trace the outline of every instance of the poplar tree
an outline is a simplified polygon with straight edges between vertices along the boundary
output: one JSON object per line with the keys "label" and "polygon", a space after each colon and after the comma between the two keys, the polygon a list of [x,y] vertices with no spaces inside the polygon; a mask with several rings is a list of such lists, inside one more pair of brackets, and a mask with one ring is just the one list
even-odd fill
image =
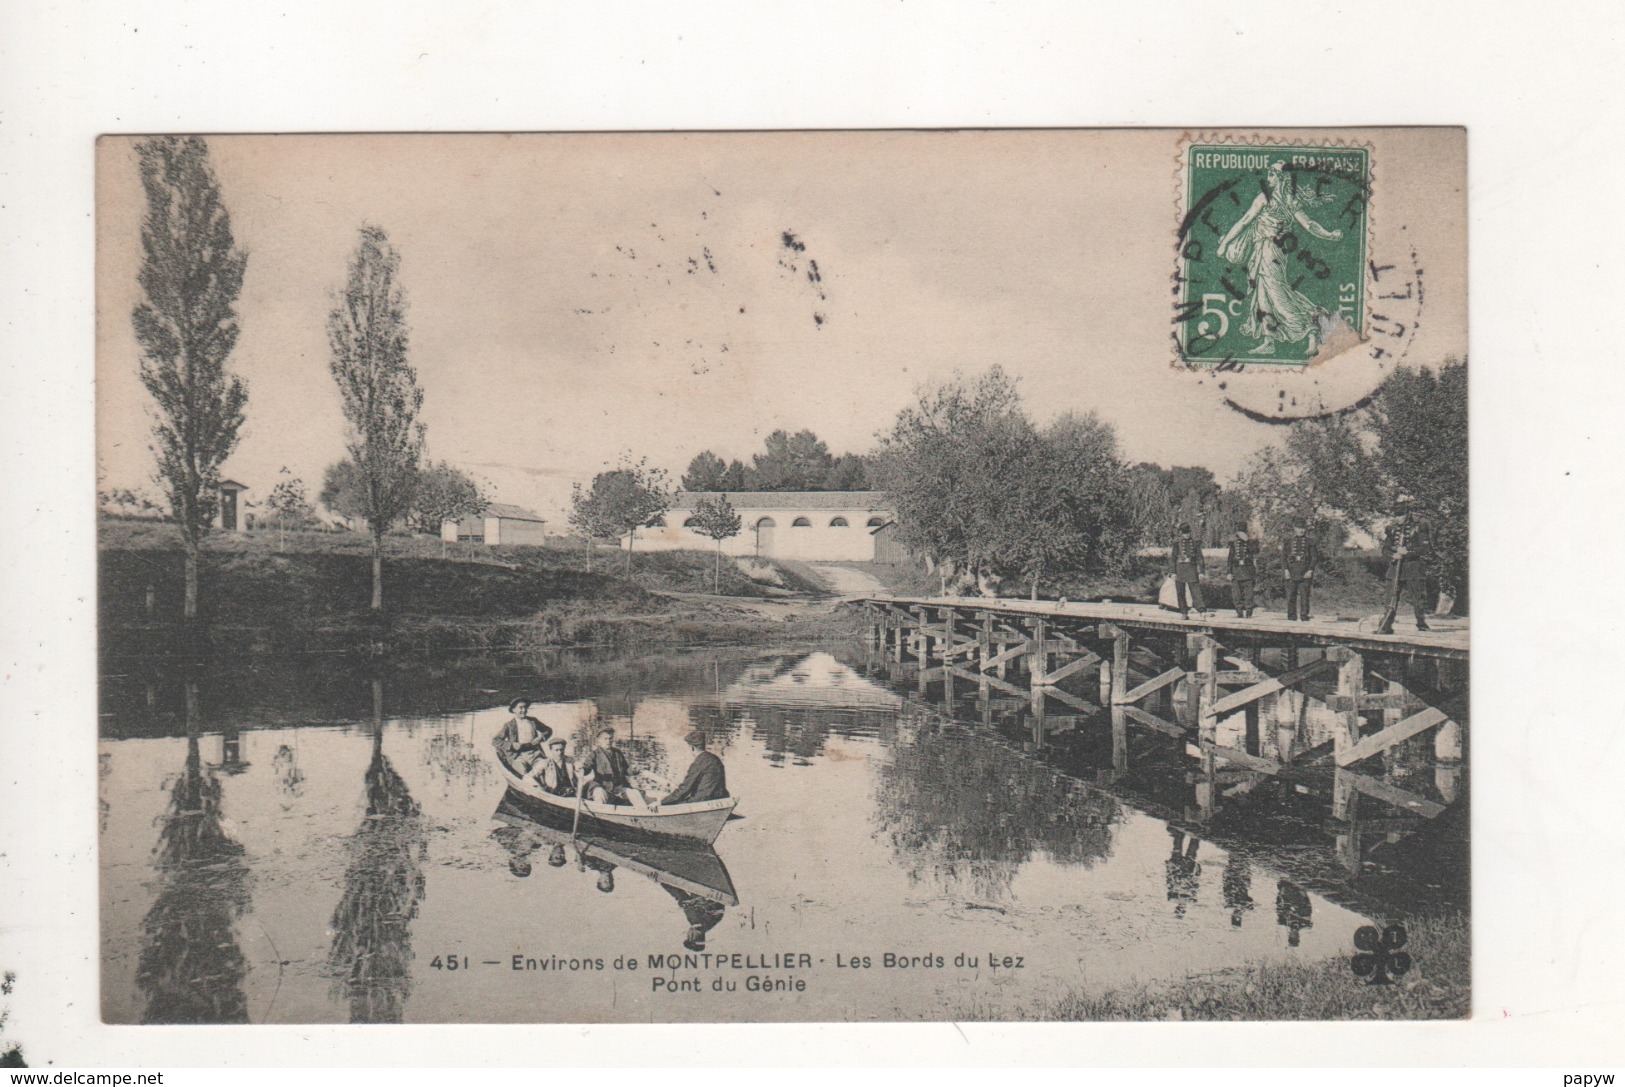
{"label": "poplar tree", "polygon": [[225,368],[240,332],[234,305],[240,292],[248,254],[237,247],[204,140],[190,136],[159,136],[140,141],[135,147],[147,208],[141,231],[144,259],[138,278],[144,298],[132,310],[134,333],[142,352],[139,377],[157,405],[153,429],[157,476],[182,539],[184,555],[184,618],[197,618],[200,549],[216,515],[221,466],[238,441],[247,395],[243,382]]}
{"label": "poplar tree", "polygon": [[425,436],[425,426],[417,420],[424,396],[407,357],[408,340],[404,294],[397,282],[400,258],[382,229],[365,224],[349,266],[346,285],[329,315],[330,369],[339,390],[347,428],[347,448],[360,482],[359,508],[372,536],[372,610],[383,610],[382,552],[384,535],[411,507]]}

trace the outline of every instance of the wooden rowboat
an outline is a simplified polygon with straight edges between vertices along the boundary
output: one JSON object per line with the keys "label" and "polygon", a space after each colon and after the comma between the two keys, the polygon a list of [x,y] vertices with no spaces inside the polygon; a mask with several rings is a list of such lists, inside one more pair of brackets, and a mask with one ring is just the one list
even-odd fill
{"label": "wooden rowboat", "polygon": [[663,885],[731,907],[740,904],[727,867],[714,848],[689,841],[649,838],[621,839],[598,835],[572,834],[573,811],[568,818],[551,806],[538,805],[509,789],[500,802],[494,818],[536,842],[577,848],[580,856],[643,875]]}
{"label": "wooden rowboat", "polygon": [[[596,834],[617,832],[696,841],[709,845],[719,836],[737,803],[737,798],[729,797],[718,800],[684,804],[664,805],[653,811],[625,805],[611,805],[580,800],[580,831]],[[577,807],[577,798],[552,795],[533,780],[520,777],[499,754],[494,761],[512,790],[526,799],[563,813],[573,820]]]}

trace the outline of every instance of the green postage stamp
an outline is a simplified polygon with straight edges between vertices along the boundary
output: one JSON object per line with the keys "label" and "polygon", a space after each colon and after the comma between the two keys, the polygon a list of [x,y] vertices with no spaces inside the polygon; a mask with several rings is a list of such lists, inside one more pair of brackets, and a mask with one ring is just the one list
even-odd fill
{"label": "green postage stamp", "polygon": [[1315,359],[1330,344],[1345,345],[1366,337],[1365,277],[1371,183],[1370,157],[1367,148],[1191,142],[1183,152],[1183,214],[1179,224],[1175,327],[1179,361],[1187,367],[1273,365],[1301,366]]}

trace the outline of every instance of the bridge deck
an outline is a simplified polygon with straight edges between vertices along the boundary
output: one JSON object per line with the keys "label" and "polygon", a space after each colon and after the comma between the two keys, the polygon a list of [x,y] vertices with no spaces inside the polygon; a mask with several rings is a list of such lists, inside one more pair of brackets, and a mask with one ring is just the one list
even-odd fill
{"label": "bridge deck", "polygon": [[907,607],[951,608],[971,612],[983,611],[1019,617],[1108,622],[1131,628],[1209,633],[1223,641],[1226,635],[1277,640],[1283,635],[1302,645],[1349,646],[1376,652],[1411,654],[1461,660],[1469,658],[1469,627],[1466,619],[1441,619],[1430,622],[1431,631],[1416,631],[1408,614],[1400,619],[1393,634],[1376,634],[1374,620],[1314,619],[1302,622],[1288,620],[1283,613],[1260,610],[1251,618],[1238,618],[1232,613],[1215,612],[1205,617],[1182,618],[1179,614],[1153,604],[1043,601],[980,597],[911,597],[876,594],[855,598],[861,602]]}

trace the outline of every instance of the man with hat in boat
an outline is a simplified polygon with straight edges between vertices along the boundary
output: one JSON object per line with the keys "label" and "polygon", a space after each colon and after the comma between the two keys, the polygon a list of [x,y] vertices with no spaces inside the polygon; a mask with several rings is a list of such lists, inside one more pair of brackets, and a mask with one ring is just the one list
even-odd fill
{"label": "man with hat in boat", "polygon": [[630,766],[625,754],[614,744],[615,732],[612,727],[604,727],[595,734],[593,745],[582,768],[578,788],[587,799],[594,802],[618,805],[633,805],[647,809],[648,803],[642,792],[631,785]]}
{"label": "man with hat in boat", "polygon": [[726,798],[729,794],[727,789],[724,765],[718,756],[706,750],[707,738],[703,731],[697,729],[689,731],[684,740],[696,754],[682,783],[661,801],[661,805],[696,803]]}
{"label": "man with hat in boat", "polygon": [[566,755],[566,742],[561,736],[547,740],[545,758],[534,766],[531,776],[543,789],[554,795],[564,797],[574,796],[577,790],[578,778],[575,762]]}
{"label": "man with hat in boat", "polygon": [[1294,621],[1306,621],[1310,619],[1310,597],[1315,567],[1318,562],[1318,552],[1314,539],[1308,534],[1308,520],[1302,519],[1293,522],[1291,534],[1283,544],[1283,572],[1286,583],[1287,618]]}
{"label": "man with hat in boat", "polygon": [[520,696],[510,703],[509,710],[512,716],[493,738],[493,744],[500,757],[518,776],[523,776],[543,758],[543,746],[551,737],[551,729],[529,715],[530,701]]}
{"label": "man with hat in boat", "polygon": [[1426,605],[1424,600],[1427,584],[1427,564],[1433,555],[1434,541],[1432,529],[1416,512],[1414,499],[1407,495],[1401,495],[1397,503],[1401,513],[1400,519],[1388,527],[1384,537],[1383,554],[1389,559],[1387,607],[1377,632],[1381,634],[1391,634],[1402,595],[1408,596],[1413,608],[1418,632],[1430,629],[1425,619]]}

